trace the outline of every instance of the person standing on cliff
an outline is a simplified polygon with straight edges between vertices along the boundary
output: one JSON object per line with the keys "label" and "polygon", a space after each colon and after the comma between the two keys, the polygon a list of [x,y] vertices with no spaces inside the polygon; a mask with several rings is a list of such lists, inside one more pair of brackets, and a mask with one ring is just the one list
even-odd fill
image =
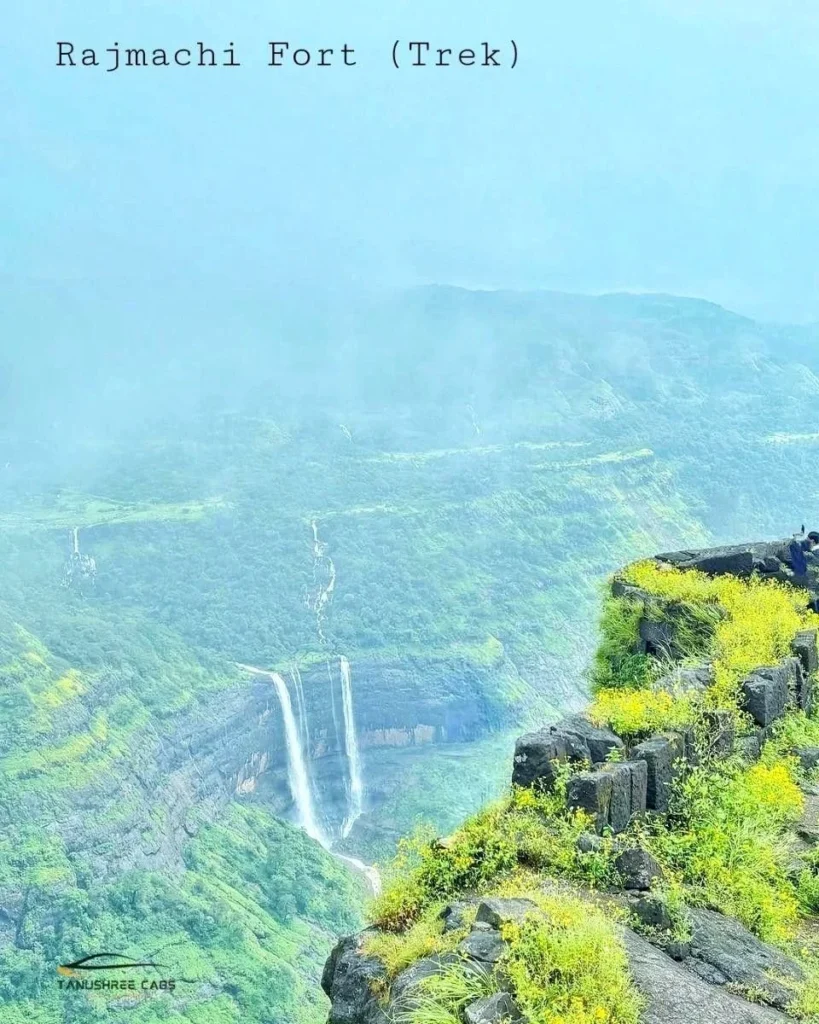
{"label": "person standing on cliff", "polygon": [[[794,575],[793,583],[808,590],[810,598],[808,607],[813,611],[819,613],[819,595],[815,574],[812,579],[809,575],[809,567],[819,565],[817,558],[819,554],[819,532],[811,531],[804,539],[794,538],[789,546],[787,560],[790,564]],[[804,526],[801,531],[804,535]]]}
{"label": "person standing on cliff", "polygon": [[795,537],[789,547],[789,559],[795,576],[803,577],[807,575],[809,561],[814,562],[813,558],[808,558],[819,546],[819,532],[811,531],[803,541]]}

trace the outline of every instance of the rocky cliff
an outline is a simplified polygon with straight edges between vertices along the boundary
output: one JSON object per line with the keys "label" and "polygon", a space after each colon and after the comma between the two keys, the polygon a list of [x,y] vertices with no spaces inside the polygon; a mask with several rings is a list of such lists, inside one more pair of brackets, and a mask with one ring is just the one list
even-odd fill
{"label": "rocky cliff", "polygon": [[373,928],[339,942],[325,968],[322,984],[332,1003],[328,1024],[447,1021],[483,1024],[608,1021],[612,1024],[741,1024],[816,1019],[817,965],[814,952],[817,874],[819,727],[812,705],[819,661],[816,616],[807,608],[815,593],[817,568],[794,578],[786,544],[760,544],[663,554],[618,573],[604,613],[593,700],[587,711],[519,738],[512,768],[513,794],[501,805],[487,809],[448,838],[420,837],[397,861],[386,891],[373,907]]}

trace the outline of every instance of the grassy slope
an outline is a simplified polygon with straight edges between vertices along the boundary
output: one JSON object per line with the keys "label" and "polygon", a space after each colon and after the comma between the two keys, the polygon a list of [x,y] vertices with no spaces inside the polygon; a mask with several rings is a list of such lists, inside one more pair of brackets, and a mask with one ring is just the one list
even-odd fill
{"label": "grassy slope", "polygon": [[[202,665],[168,630],[119,619],[116,635],[86,607],[64,608],[54,626],[81,629],[85,660],[75,665],[53,656],[46,646],[5,611],[0,616],[0,801],[4,817],[0,841],[0,900],[17,926],[5,919],[0,954],[0,1020],[5,1024],[26,1020],[57,1022],[127,1019],[133,1021],[185,1020],[205,1024],[274,1019],[297,1024],[315,1024],[323,1018],[323,1004],[316,987],[317,973],[334,935],[355,926],[360,890],[341,866],[300,833],[260,810],[234,805],[216,823],[203,825],[184,850],[185,873],[131,870],[103,882],[99,863],[122,855],[121,844],[132,841],[119,830],[143,813],[143,827],[163,833],[161,778],[155,779],[154,802],[133,782],[133,772],[189,703],[204,702],[234,680],[219,665]],[[178,984],[173,996],[158,996],[132,1009],[107,997],[58,992],[56,964],[104,949],[167,963]],[[80,836],[71,830],[79,808]]]}

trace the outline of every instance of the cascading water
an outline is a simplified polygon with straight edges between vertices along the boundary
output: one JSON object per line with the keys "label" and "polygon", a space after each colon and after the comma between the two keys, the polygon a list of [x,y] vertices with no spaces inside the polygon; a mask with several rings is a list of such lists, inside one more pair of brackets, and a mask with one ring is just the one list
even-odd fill
{"label": "cascading water", "polygon": [[307,834],[325,848],[329,849],[330,843],[318,823],[314,806],[307,768],[300,740],[299,728],[293,712],[291,699],[286,682],[279,673],[266,671],[247,665],[240,664],[239,667],[256,675],[263,676],[271,680],[276,691],[281,709],[284,727],[288,766],[288,778],[299,821]]}
{"label": "cascading water", "polygon": [[[300,729],[293,712],[292,703],[286,682],[280,674],[237,662],[238,667],[254,675],[265,677],[273,683],[279,700],[284,726],[288,765],[288,778],[299,821],[306,833],[323,847],[364,875],[374,895],[379,893],[381,885],[378,869],[350,856],[333,851],[331,842],[319,826],[313,800],[308,769],[300,739]],[[341,657],[341,671],[347,757],[350,764],[350,814],[344,824],[343,835],[346,837],[363,808],[363,788],[353,710],[350,671],[348,659]],[[302,684],[296,667],[294,674]]]}
{"label": "cascading water", "polygon": [[310,738],[309,723],[308,719],[301,675],[297,665],[294,664],[291,672],[291,676],[295,689],[297,700],[300,730],[303,747],[306,752],[308,757],[310,756]]}
{"label": "cascading water", "polygon": [[[318,532],[318,524],[316,520],[312,520],[311,524],[313,536],[314,573],[317,583],[317,592],[312,606],[316,615],[317,632],[321,644],[326,644],[326,639],[323,629],[323,623],[325,606],[331,601],[335,587],[336,579],[336,572],[333,560],[326,555],[326,545],[321,542]],[[326,585],[321,582],[322,570],[326,571],[327,577]]]}
{"label": "cascading water", "polygon": [[300,823],[309,836],[328,849],[329,844],[320,827],[317,823],[307,769],[299,737],[299,730],[293,713],[291,700],[285,680],[278,673],[272,672],[270,676],[278,695],[283,717],[288,758],[288,771],[291,791],[296,807]]}
{"label": "cascading water", "polygon": [[79,554],[79,529],[75,527],[72,532],[73,554],[78,557]]}
{"label": "cascading water", "polygon": [[334,730],[335,740],[337,749],[340,749],[340,741],[338,720],[337,717],[333,675],[329,659],[326,663],[329,687],[331,712]]}
{"label": "cascading water", "polygon": [[352,688],[349,661],[342,655],[340,661],[345,742],[345,747],[349,766],[350,782],[350,795],[349,812],[342,828],[342,837],[347,838],[355,822],[362,815],[364,791],[352,696]]}

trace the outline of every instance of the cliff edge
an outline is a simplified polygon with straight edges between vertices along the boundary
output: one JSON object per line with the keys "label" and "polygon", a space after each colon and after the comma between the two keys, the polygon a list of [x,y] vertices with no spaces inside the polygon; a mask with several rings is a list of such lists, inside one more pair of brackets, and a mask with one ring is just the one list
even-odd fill
{"label": "cliff edge", "polygon": [[818,617],[810,608],[819,590],[819,565],[797,578],[789,564],[787,543],[763,543],[664,554],[627,567],[614,577],[602,611],[600,644],[592,671],[592,700],[586,711],[518,738],[508,795],[444,838],[421,832],[404,842],[371,911],[371,928],[339,941],[325,967],[322,985],[332,1004],[327,1024],[757,1024],[788,1020],[819,1021],[819,725],[813,696],[819,670]]}

